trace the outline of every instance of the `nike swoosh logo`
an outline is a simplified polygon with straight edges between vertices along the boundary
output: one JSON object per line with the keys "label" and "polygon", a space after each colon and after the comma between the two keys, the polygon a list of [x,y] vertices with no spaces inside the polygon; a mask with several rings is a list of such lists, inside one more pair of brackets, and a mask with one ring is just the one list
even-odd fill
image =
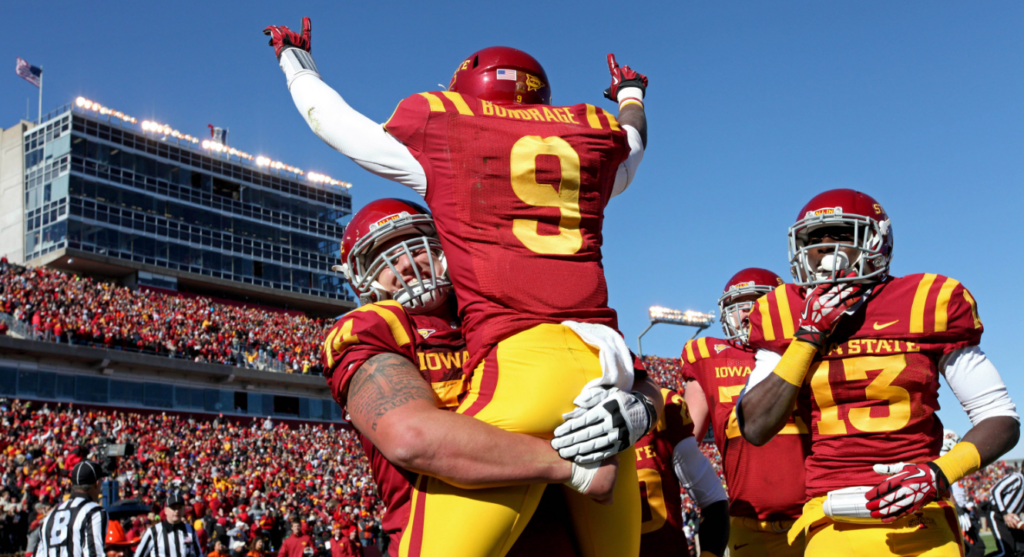
{"label": "nike swoosh logo", "polygon": [[873,325],[873,329],[876,330],[881,330],[893,325],[899,321],[898,319],[891,322],[884,324],[879,325],[876,321]]}
{"label": "nike swoosh logo", "polygon": [[739,550],[739,549],[748,545],[750,544],[748,543],[744,544],[735,544],[734,546],[734,550]]}

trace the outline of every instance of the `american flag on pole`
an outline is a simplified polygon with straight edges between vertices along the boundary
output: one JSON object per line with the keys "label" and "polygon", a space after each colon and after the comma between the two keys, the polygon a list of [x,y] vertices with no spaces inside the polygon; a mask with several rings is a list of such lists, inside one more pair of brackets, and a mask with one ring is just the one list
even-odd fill
{"label": "american flag on pole", "polygon": [[42,69],[31,65],[27,61],[17,56],[16,69],[17,75],[28,81],[37,87],[41,87],[41,81]]}

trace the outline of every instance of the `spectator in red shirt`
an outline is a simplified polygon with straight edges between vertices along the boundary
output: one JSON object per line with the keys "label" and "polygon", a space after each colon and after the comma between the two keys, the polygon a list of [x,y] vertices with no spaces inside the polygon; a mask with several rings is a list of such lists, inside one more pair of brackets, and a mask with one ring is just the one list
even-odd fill
{"label": "spectator in red shirt", "polygon": [[332,530],[332,536],[329,541],[330,557],[363,557],[363,550],[360,544],[356,541],[357,531],[352,528],[347,537],[343,534],[341,525],[334,524]]}
{"label": "spectator in red shirt", "polygon": [[291,523],[291,535],[283,542],[277,557],[311,557],[314,553],[314,549],[312,540],[308,534],[302,533],[302,525],[297,515],[293,515]]}

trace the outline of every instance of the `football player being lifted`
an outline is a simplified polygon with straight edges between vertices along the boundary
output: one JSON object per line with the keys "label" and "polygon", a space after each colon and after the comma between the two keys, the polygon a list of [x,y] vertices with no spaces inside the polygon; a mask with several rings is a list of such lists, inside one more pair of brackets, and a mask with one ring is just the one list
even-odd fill
{"label": "football player being lifted", "polygon": [[688,545],[683,529],[681,488],[685,488],[700,509],[699,545],[702,557],[723,556],[729,541],[728,499],[718,476],[709,460],[700,450],[694,435],[694,424],[682,395],[673,390],[662,388],[661,393],[665,403],[664,414],[655,429],[640,439],[635,446],[640,487],[642,517],[640,557],[664,557],[680,555]]}
{"label": "football player being lifted", "polygon": [[[608,59],[613,82],[605,95],[619,103],[619,118],[590,104],[550,107],[550,85],[545,71],[532,56],[509,47],[484,48],[460,63],[446,91],[417,93],[403,100],[383,127],[357,112],[321,80],[310,53],[310,26],[306,17],[301,35],[279,26],[266,28],[298,111],[320,138],[367,170],[406,185],[424,197],[433,214],[458,302],[469,355],[462,367],[472,371],[472,383],[457,412],[511,431],[551,440],[562,456],[595,468],[624,450],[612,504],[603,506],[578,493],[568,499],[583,554],[636,554],[640,533],[640,512],[633,444],[657,422],[660,397],[656,386],[644,379],[634,384],[633,361],[618,331],[615,311],[607,306],[607,289],[601,261],[601,230],[605,205],[628,186],[643,155],[646,121],[642,104],[647,78]],[[496,555],[513,542],[519,527],[529,521],[545,484],[464,491],[431,477],[415,489],[424,510],[414,514],[415,532],[436,533],[416,538],[421,555]],[[450,536],[455,531],[473,531],[470,537]]]}
{"label": "football player being lifted", "polygon": [[800,515],[805,502],[804,465],[810,439],[805,419],[793,411],[777,437],[762,447],[755,446],[743,439],[736,421],[735,403],[755,364],[754,352],[748,345],[750,324],[749,317],[756,300],[784,284],[779,276],[769,270],[747,267],[730,278],[718,301],[725,339],[705,337],[689,341],[681,354],[683,378],[686,382],[685,397],[697,433],[702,434],[711,423],[716,446],[722,456],[725,479],[729,489],[731,525],[729,544],[730,552],[734,557],[795,556],[803,554],[803,537],[791,546],[787,537],[790,527]]}
{"label": "football player being lifted", "polygon": [[[961,555],[961,541],[955,507],[948,501],[950,484],[992,462],[1017,444],[1020,419],[997,371],[979,347],[983,329],[975,299],[959,281],[935,273],[890,277],[894,230],[886,212],[875,199],[857,191],[842,189],[819,194],[804,207],[789,230],[790,260],[795,281],[760,299],[751,315],[750,346],[756,350],[756,364],[737,406],[742,436],[755,445],[764,445],[784,428],[795,403],[811,413],[811,448],[806,463],[807,502],[789,537],[806,532],[806,555],[929,555]],[[939,375],[943,374],[974,426],[948,453],[940,456],[944,430],[937,415]]]}
{"label": "football player being lifted", "polygon": [[[415,485],[425,483],[428,475],[467,488],[543,483],[566,483],[581,493],[603,500],[610,496],[616,473],[613,466],[587,470],[561,458],[544,439],[510,432],[454,412],[468,385],[468,374],[463,367],[465,344],[433,219],[423,207],[400,199],[377,199],[353,215],[341,243],[342,264],[335,269],[342,271],[364,305],[340,318],[325,339],[322,355],[327,382],[336,401],[348,412],[370,462],[372,474],[387,508],[381,524],[390,540],[389,555],[417,555],[416,514],[423,512],[424,500],[416,495]],[[543,551],[555,555],[572,555],[570,524],[552,520],[529,525],[527,539],[543,538]],[[518,543],[512,554],[524,555],[525,546]],[[450,537],[451,532],[425,533]]]}

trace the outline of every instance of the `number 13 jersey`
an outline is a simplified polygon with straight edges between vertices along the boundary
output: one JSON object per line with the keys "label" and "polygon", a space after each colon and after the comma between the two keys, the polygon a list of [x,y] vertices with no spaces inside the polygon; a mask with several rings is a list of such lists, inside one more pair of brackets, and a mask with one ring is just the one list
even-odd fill
{"label": "number 13 jersey", "polygon": [[591,105],[582,104],[566,107],[535,105],[501,106],[452,92],[417,93],[401,102],[383,128],[408,148],[423,168],[427,179],[426,201],[433,214],[446,255],[449,274],[456,289],[470,358],[466,369],[474,369],[490,347],[501,340],[538,324],[575,320],[617,327],[616,313],[607,305],[607,289],[601,261],[602,227],[605,207],[612,195],[619,166],[630,153],[627,136],[612,115]]}
{"label": "number 13 jersey", "polygon": [[[811,405],[811,453],[806,462],[807,496],[816,497],[838,488],[877,485],[881,478],[871,467],[876,463],[923,462],[938,458],[944,431],[938,416],[939,362],[945,354],[979,344],[983,329],[973,297],[958,281],[936,274],[918,274],[890,279],[873,287],[864,304],[855,313],[843,317],[824,348],[812,364],[801,389],[798,405]],[[788,283],[758,300],[751,314],[750,347],[781,353],[788,347],[805,302],[802,288]]]}

